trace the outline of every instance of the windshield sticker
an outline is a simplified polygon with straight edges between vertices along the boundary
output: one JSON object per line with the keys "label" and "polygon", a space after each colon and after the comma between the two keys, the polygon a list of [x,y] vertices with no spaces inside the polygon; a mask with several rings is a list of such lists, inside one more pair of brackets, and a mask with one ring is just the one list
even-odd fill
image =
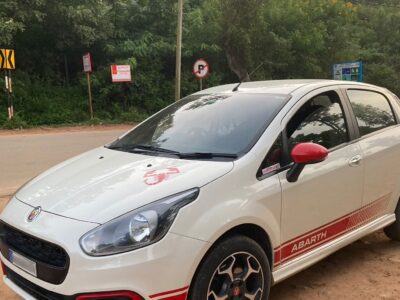
{"label": "windshield sticker", "polygon": [[281,167],[279,163],[274,165],[273,165],[269,167],[262,169],[262,175],[265,175],[272,172],[277,170],[281,168],[279,167]]}
{"label": "windshield sticker", "polygon": [[158,170],[154,170],[146,172],[144,176],[144,183],[148,185],[156,185],[161,183],[166,180],[172,175],[179,174],[180,172],[178,168],[174,167],[169,167],[169,168]]}

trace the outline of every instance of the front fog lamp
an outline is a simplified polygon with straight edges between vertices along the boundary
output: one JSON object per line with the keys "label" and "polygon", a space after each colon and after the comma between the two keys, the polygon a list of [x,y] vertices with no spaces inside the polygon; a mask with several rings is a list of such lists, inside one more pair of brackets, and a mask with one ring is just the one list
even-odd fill
{"label": "front fog lamp", "polygon": [[160,240],[166,235],[180,209],[196,199],[199,193],[199,189],[195,188],[157,201],[121,216],[94,229],[83,236],[80,241],[81,247],[86,254],[93,256],[105,256],[129,251],[147,246]]}

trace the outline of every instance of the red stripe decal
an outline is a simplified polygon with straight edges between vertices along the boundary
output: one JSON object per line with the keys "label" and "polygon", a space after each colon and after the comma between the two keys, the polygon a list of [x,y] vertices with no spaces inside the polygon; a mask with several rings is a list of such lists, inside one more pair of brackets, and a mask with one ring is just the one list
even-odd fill
{"label": "red stripe decal", "polygon": [[[150,296],[150,298],[154,298],[168,295],[180,292],[187,291],[189,287],[189,286],[182,288],[166,292],[164,292],[156,294]],[[171,299],[178,300],[178,297],[177,299],[173,298],[161,298],[164,299]],[[185,294],[185,299],[187,293],[183,294],[184,296]],[[177,296],[181,296],[183,295],[179,295]],[[174,296],[172,297],[177,297],[175,296]],[[184,299],[183,297],[182,299]]]}
{"label": "red stripe decal", "polygon": [[173,296],[168,296],[165,298],[159,298],[162,300],[186,300],[187,298],[187,292],[183,292],[185,293]]}
{"label": "red stripe decal", "polygon": [[101,293],[91,294],[81,295],[76,298],[76,300],[91,300],[108,299],[123,298],[127,298],[133,300],[142,300],[143,298],[136,294],[132,292],[108,292],[106,293]]}
{"label": "red stripe decal", "polygon": [[364,225],[380,216],[386,211],[390,198],[391,194],[388,194],[379,199],[356,211],[334,221],[286,242],[279,247],[274,249],[274,267],[289,261],[322,245]]}

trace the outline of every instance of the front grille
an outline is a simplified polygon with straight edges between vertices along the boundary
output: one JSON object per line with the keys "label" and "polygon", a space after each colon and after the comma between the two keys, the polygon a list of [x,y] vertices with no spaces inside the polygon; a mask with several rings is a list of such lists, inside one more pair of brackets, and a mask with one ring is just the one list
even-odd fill
{"label": "front grille", "polygon": [[42,280],[54,284],[61,284],[66,278],[69,268],[69,257],[65,250],[58,246],[49,242],[37,238],[12,227],[0,221],[0,250],[4,257],[9,260],[10,259],[9,255],[10,249],[19,254],[22,255],[36,263],[37,277]]}
{"label": "front grille", "polygon": [[5,224],[2,224],[2,227],[0,224],[0,232],[2,233],[4,241],[9,247],[26,256],[29,258],[42,262],[55,267],[62,268],[66,267],[68,260],[68,256],[66,252],[60,247],[51,243],[41,240],[29,235],[24,233]]}

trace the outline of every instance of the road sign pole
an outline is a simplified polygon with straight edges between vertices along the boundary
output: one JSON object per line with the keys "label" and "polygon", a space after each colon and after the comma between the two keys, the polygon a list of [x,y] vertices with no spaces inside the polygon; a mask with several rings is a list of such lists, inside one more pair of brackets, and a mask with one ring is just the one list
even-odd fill
{"label": "road sign pole", "polygon": [[9,85],[8,74],[7,70],[4,70],[5,74],[5,86],[7,94],[7,105],[8,115],[8,119],[10,119],[12,118],[11,107],[11,99],[9,89]]}
{"label": "road sign pole", "polygon": [[93,120],[94,116],[93,109],[93,105],[91,89],[90,73],[92,72],[92,64],[91,57],[90,53],[87,53],[82,56],[83,68],[84,72],[86,73],[88,89],[88,100],[90,116],[90,119]]}
{"label": "road sign pole", "polygon": [[12,94],[13,90],[12,89],[12,81],[11,70],[16,68],[15,67],[15,53],[13,49],[0,49],[0,69],[4,69],[5,79],[5,89],[6,87],[8,106],[7,104],[8,111],[8,115],[9,119],[12,119],[14,115],[13,99]]}
{"label": "road sign pole", "polygon": [[13,118],[14,116],[13,98],[13,96],[12,81],[11,70],[9,70],[8,81],[9,90],[10,104],[11,117]]}
{"label": "road sign pole", "polygon": [[200,91],[202,91],[203,87],[202,83],[202,79],[199,80],[200,84]]}
{"label": "road sign pole", "polygon": [[91,120],[94,118],[93,109],[92,100],[91,85],[90,76],[90,72],[86,72],[87,78],[88,89],[89,101],[89,108]]}

